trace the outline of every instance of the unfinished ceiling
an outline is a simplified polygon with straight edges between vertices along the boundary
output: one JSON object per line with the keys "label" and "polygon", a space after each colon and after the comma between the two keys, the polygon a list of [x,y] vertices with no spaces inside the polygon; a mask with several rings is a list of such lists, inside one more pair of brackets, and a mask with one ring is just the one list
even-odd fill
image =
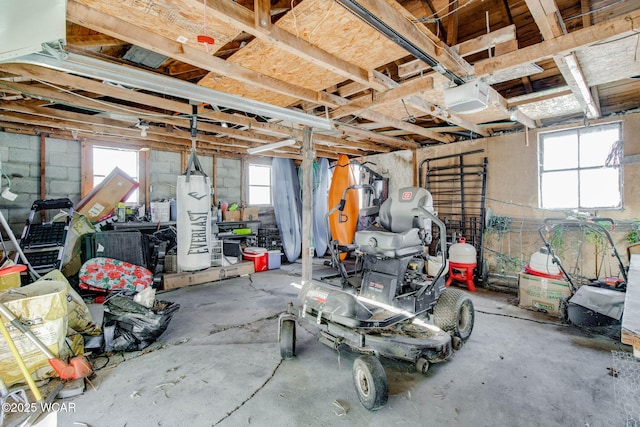
{"label": "unfinished ceiling", "polygon": [[[311,0],[296,1],[166,0],[67,0],[66,54],[134,68],[169,79],[166,92],[139,85],[114,84],[106,79],[16,60],[0,63],[0,128],[7,132],[42,133],[55,137],[182,151],[192,146],[190,119],[197,110],[197,146],[201,152],[229,156],[246,154],[248,148],[293,137],[299,140],[295,146],[279,148],[264,154],[300,158],[302,134],[309,129],[295,120],[256,112],[249,106],[267,104],[300,116],[310,115],[331,123],[331,129],[312,129],[317,155],[335,158],[339,152],[354,156],[416,148],[575,119],[591,119],[637,109],[640,105],[640,2],[616,0]],[[445,99],[445,90],[468,81],[482,82],[489,89],[487,107],[472,113],[456,113]],[[212,95],[204,103],[198,96],[177,96],[172,81]],[[215,101],[216,92],[241,97],[244,104],[231,108]]]}

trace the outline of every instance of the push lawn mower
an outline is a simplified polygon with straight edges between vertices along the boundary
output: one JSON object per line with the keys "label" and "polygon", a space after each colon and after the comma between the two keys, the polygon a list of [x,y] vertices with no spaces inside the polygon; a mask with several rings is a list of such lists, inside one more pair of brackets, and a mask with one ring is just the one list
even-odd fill
{"label": "push lawn mower", "polygon": [[[558,265],[559,269],[569,285],[571,296],[560,301],[560,317],[578,326],[590,327],[620,325],[622,317],[626,292],[627,274],[627,267],[624,266],[610,234],[602,224],[610,223],[612,228],[615,224],[611,218],[592,218],[588,220],[579,220],[559,218],[547,218],[539,229],[539,233],[553,262]],[[576,283],[576,279],[568,272],[556,253],[549,237],[555,234],[570,230],[581,231],[603,248],[607,247],[611,248],[611,257],[615,259],[621,278],[613,277],[592,279],[580,286]],[[600,250],[604,261],[604,250]]]}
{"label": "push lawn mower", "polygon": [[305,282],[299,293],[300,308],[290,304],[288,312],[281,315],[279,321],[279,336],[281,355],[285,360],[294,356],[296,339],[295,326],[297,318],[303,318],[317,326],[321,342],[335,349],[344,345],[360,355],[353,364],[353,380],[360,402],[369,410],[379,409],[388,402],[387,378],[379,357],[404,361],[413,364],[419,372],[426,373],[430,364],[446,360],[470,337],[474,322],[474,308],[471,300],[463,291],[445,288],[444,275],[447,244],[443,238],[440,242],[443,265],[433,279],[425,275],[425,248],[431,241],[431,226],[433,221],[439,228],[441,237],[446,235],[445,225],[434,214],[432,198],[426,189],[406,186],[380,206],[379,225],[355,233],[356,256],[362,257],[361,268],[354,276],[335,285],[317,281]]}

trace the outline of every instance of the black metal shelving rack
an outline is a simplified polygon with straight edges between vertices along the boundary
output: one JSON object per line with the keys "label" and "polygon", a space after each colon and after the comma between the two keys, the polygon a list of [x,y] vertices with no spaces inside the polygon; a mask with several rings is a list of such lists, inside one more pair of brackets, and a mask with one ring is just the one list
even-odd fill
{"label": "black metal shelving rack", "polygon": [[485,152],[483,149],[468,152],[426,159],[420,165],[419,185],[425,188],[432,194],[434,207],[439,217],[445,224],[450,235],[446,236],[448,246],[456,242],[456,237],[464,236],[467,242],[476,248],[477,258],[476,279],[484,279],[483,258],[484,235],[486,214],[487,157],[483,157],[481,162],[472,162],[464,160],[471,156]]}

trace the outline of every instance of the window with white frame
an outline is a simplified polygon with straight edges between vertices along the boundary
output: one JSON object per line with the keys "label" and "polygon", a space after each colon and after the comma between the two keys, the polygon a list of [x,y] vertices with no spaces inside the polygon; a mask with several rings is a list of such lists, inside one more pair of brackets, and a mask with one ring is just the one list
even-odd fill
{"label": "window with white frame", "polygon": [[249,190],[248,205],[271,205],[271,167],[267,165],[250,164],[248,177],[249,179]]}
{"label": "window with white frame", "polygon": [[609,209],[622,207],[622,169],[620,160],[622,151],[622,122],[604,124],[539,134],[539,204],[541,208],[550,209]]}
{"label": "window with white frame", "polygon": [[[123,149],[109,148],[93,146],[93,183],[94,187],[104,180],[104,179],[116,166],[139,183],[138,156],[138,151]],[[137,205],[139,200],[138,195],[138,189],[136,189],[125,202]]]}

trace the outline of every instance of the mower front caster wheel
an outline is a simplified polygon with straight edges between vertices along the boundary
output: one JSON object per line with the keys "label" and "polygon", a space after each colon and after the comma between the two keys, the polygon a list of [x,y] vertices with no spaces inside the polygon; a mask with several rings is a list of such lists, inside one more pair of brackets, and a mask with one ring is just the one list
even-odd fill
{"label": "mower front caster wheel", "polygon": [[369,355],[365,355],[357,358],[354,362],[352,371],[354,384],[360,401],[365,408],[372,411],[376,410],[384,406],[388,400],[388,384],[386,374],[382,365],[376,357]]}
{"label": "mower front caster wheel", "polygon": [[417,372],[422,373],[420,374],[426,375],[429,369],[430,365],[428,360],[422,357],[417,360],[416,364],[416,368]]}
{"label": "mower front caster wheel", "polygon": [[295,346],[296,340],[295,325],[295,321],[289,319],[281,321],[280,338],[280,351],[282,359],[292,359],[295,355]]}

